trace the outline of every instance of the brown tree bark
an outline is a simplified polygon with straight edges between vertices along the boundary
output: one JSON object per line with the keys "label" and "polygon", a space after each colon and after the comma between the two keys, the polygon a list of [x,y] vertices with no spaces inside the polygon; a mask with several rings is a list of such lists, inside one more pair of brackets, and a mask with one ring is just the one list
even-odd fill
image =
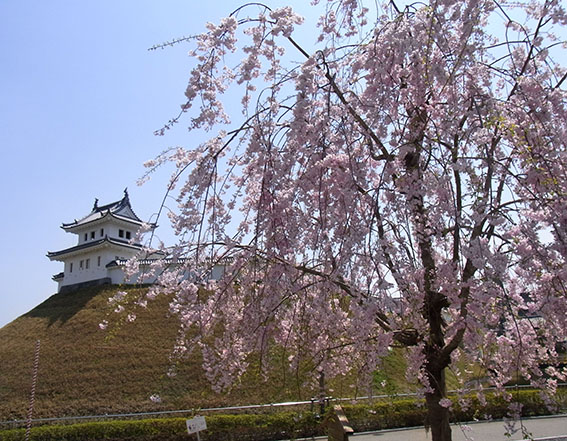
{"label": "brown tree bark", "polygon": [[432,441],[451,441],[452,437],[449,421],[449,409],[440,405],[440,400],[446,396],[445,368],[438,365],[434,362],[427,365],[427,374],[432,390],[426,394],[427,418],[426,425],[431,429]]}

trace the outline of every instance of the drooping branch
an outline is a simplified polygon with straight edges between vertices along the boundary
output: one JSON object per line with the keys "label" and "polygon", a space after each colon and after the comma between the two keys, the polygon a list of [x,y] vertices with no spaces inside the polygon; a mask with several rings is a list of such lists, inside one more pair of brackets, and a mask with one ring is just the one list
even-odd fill
{"label": "drooping branch", "polygon": [[[445,370],[457,356],[480,362],[478,353],[497,352],[501,379],[508,375],[506,363],[521,339],[524,373],[536,377],[542,337],[519,318],[523,307],[538,308],[549,327],[544,332],[560,336],[564,319],[556,312],[566,310],[559,269],[565,266],[565,218],[552,214],[565,212],[564,158],[565,96],[560,93],[567,77],[548,53],[551,2],[545,2],[534,32],[528,31],[531,9],[521,38],[507,37],[508,54],[490,38],[491,29],[483,23],[501,17],[484,4],[466,0],[434,3],[422,9],[417,3],[401,11],[395,1],[383,5],[399,15],[395,18],[376,15],[376,24],[366,26],[367,12],[354,10],[353,2],[335,1],[328,10],[345,16],[323,17],[321,31],[329,32],[331,45],[311,54],[290,35],[300,19],[287,8],[261,11],[257,21],[248,18],[209,28],[223,39],[202,37],[209,44],[236,50],[234,27],[247,22],[252,43],[244,48],[246,68],[219,76],[221,59],[206,65],[211,45],[199,49],[207,79],[190,83],[197,90],[204,83],[203,127],[223,120],[209,113],[217,107],[216,95],[241,84],[248,100],[258,84],[257,116],[241,128],[243,135],[230,161],[226,179],[222,179],[223,166],[204,150],[190,184],[183,188],[187,228],[199,243],[183,242],[188,256],[208,246],[217,263],[225,257],[235,257],[228,275],[219,283],[210,282],[213,292],[182,317],[190,317],[207,310],[209,339],[224,326],[230,331],[230,352],[234,362],[274,339],[288,351],[296,349],[323,369],[343,368],[356,358],[371,366],[388,345],[413,346],[411,368],[427,388],[427,406],[440,427],[448,427],[448,410],[440,404],[446,393]],[[307,62],[284,67],[284,46],[278,46],[278,38]],[[211,357],[208,368],[220,375],[236,366]],[[221,228],[232,228],[229,218],[235,211],[239,234],[232,242]],[[191,283],[181,282],[180,304],[191,298]],[[557,5],[554,16],[561,24],[565,19]],[[552,237],[545,244],[537,238],[552,231]],[[524,287],[529,287],[531,300],[521,298]],[[507,310],[502,309],[501,296],[510,299]],[[220,141],[212,150],[225,155]],[[190,222],[214,223],[201,229]],[[435,440],[447,440],[436,432]]]}
{"label": "drooping branch", "polygon": [[[391,160],[393,157],[380,139],[361,116],[356,111],[347,100],[344,94],[337,84],[335,78],[331,73],[324,57],[323,53],[318,53],[322,60],[317,66],[324,70],[326,78],[329,82],[333,91],[338,98],[363,131],[378,147],[382,155],[377,155],[370,150],[374,160]],[[308,59],[312,57],[292,38],[288,36],[288,40]]]}

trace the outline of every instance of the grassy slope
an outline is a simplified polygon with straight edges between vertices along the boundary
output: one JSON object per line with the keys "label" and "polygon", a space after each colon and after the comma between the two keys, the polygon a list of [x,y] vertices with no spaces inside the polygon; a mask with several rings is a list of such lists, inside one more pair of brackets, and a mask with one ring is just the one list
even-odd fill
{"label": "grassy slope", "polygon": [[[168,359],[176,334],[175,319],[166,318],[166,301],[158,302],[151,308],[138,314],[138,320],[118,327],[111,339],[97,327],[109,311],[107,299],[116,291],[115,287],[85,289],[71,293],[54,295],[31,311],[0,330],[0,419],[24,417],[27,408],[32,372],[34,347],[37,339],[41,340],[40,366],[36,394],[35,416],[46,416],[108,412],[153,410],[157,407],[147,399],[153,393],[163,393],[170,405],[196,405],[203,397],[211,395],[198,367],[198,360],[189,361],[178,377],[171,379],[165,377],[169,364]],[[190,390],[192,401],[184,400]]]}
{"label": "grassy slope", "polygon": [[[99,329],[98,324],[107,317],[110,309],[107,300],[117,291],[117,287],[97,287],[53,296],[29,312],[0,330],[0,420],[25,418],[32,378],[33,355],[36,340],[41,339],[41,350],[34,416],[39,417],[143,411],[271,402],[286,400],[307,399],[317,393],[300,386],[306,380],[287,377],[284,383],[282,373],[274,372],[270,380],[259,387],[260,380],[255,372],[248,373],[237,390],[220,396],[212,392],[202,373],[198,357],[181,363],[176,377],[170,379],[166,374],[170,365],[169,356],[175,340],[177,329],[175,318],[167,317],[167,299],[158,300],[146,310],[138,311],[136,322],[119,325],[108,339],[108,333]],[[385,362],[379,380],[387,380],[386,389],[375,388],[373,394],[404,392],[409,389],[404,379],[405,364],[401,353],[393,353]],[[328,386],[333,396],[367,395],[368,390],[353,387],[353,377],[335,381]],[[149,396],[157,392],[164,400],[159,404],[151,403]],[[139,293],[139,289],[129,288],[130,296]]]}

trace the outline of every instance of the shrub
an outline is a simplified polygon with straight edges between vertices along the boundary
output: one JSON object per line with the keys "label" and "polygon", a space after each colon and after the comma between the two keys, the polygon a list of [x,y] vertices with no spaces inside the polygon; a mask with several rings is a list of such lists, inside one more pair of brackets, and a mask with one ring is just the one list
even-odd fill
{"label": "shrub", "polygon": [[[30,439],[40,441],[62,440],[69,441],[92,441],[102,439],[120,441],[130,440],[143,441],[174,441],[187,440],[185,418],[165,418],[144,420],[124,421],[93,422],[68,425],[49,425],[32,428]],[[206,441],[219,441],[224,440],[239,441],[250,440],[259,441],[313,436],[322,433],[322,428],[315,415],[310,412],[299,413],[289,412],[257,415],[219,415],[207,416],[207,430],[201,433],[201,440]],[[26,429],[15,429],[0,431],[0,441],[19,441],[24,439]]]}
{"label": "shrub", "polygon": [[[269,414],[212,415],[206,417],[208,430],[201,432],[201,440],[206,441],[269,441],[279,439],[292,439],[325,434],[324,424],[311,412],[279,412]],[[103,439],[109,441],[179,441],[188,439],[184,417],[139,420],[93,422],[68,425],[47,425],[33,428],[31,432],[31,440],[44,441],[94,441]],[[353,429],[358,432],[363,431],[405,427],[422,426],[427,416],[423,400],[409,399],[394,399],[370,404],[342,404],[343,409]],[[469,405],[464,408],[459,405],[457,397],[453,397],[452,422],[484,419],[486,415],[497,420],[509,414],[509,403],[499,396],[487,393],[485,406],[481,404],[476,396],[470,395],[465,397]],[[522,417],[542,415],[553,413],[544,403],[538,391],[527,390],[513,392],[513,402],[522,403]],[[0,441],[24,441],[25,429],[0,430]],[[560,390],[556,398],[559,405],[564,407],[567,400],[567,391]]]}
{"label": "shrub", "polygon": [[[404,427],[423,426],[426,420],[426,412],[424,400],[405,399],[386,402],[382,401],[372,404],[346,404],[342,406],[351,425],[355,431],[365,431]],[[486,396],[486,404],[482,405],[477,397],[473,395],[464,396],[469,405],[465,407],[460,406],[456,397],[451,397],[455,403],[452,408],[451,417],[451,422],[463,422],[489,418],[494,419],[500,419],[509,415],[509,403],[502,397],[489,392]],[[545,404],[538,391],[531,390],[513,391],[512,401],[522,405],[522,416],[525,417],[552,414],[555,409],[549,407]],[[556,397],[557,407],[565,406],[565,402],[567,398],[567,391],[559,390]]]}

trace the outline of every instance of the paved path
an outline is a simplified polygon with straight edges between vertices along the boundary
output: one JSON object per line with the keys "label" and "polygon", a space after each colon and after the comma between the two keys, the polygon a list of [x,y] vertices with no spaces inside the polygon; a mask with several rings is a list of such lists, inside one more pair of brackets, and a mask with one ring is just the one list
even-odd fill
{"label": "paved path", "polygon": [[[505,427],[502,421],[471,423],[465,426],[452,425],[452,441],[506,441],[530,439],[544,439],[548,441],[567,441],[567,415],[558,415],[560,416],[542,417],[524,419],[522,423],[527,432],[522,433],[519,421],[516,426],[519,430],[510,437],[505,436]],[[358,434],[354,434],[348,438],[354,441],[431,441],[431,435],[422,428],[410,429],[390,430]]]}

